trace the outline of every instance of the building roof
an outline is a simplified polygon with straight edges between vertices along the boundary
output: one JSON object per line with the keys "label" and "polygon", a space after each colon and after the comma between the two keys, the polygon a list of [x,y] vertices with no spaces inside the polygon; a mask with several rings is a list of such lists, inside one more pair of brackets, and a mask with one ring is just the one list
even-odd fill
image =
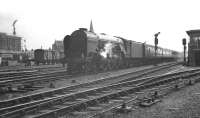
{"label": "building roof", "polygon": [[6,36],[8,38],[17,39],[21,39],[21,37],[14,35],[7,34],[3,32],[0,32],[1,37],[2,36]]}

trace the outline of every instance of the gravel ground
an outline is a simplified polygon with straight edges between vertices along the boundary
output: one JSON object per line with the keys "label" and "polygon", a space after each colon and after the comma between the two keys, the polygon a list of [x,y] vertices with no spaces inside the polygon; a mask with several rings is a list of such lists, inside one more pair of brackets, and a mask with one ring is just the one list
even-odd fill
{"label": "gravel ground", "polygon": [[175,91],[162,98],[162,101],[150,107],[145,108],[137,107],[132,112],[128,114],[114,115],[113,118],[200,118],[200,83],[198,83],[192,86],[188,86],[179,90],[180,91]]}

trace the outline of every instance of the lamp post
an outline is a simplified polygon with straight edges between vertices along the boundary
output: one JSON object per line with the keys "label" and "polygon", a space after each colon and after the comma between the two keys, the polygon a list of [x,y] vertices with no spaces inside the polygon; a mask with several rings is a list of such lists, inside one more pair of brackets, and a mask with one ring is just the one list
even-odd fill
{"label": "lamp post", "polygon": [[184,37],[182,40],[182,43],[184,47],[184,64],[186,64],[186,47],[187,49],[186,44],[186,39]]}
{"label": "lamp post", "polygon": [[158,46],[157,47],[158,43],[158,35],[161,33],[159,32],[154,35],[155,39],[154,41],[155,45],[155,58],[157,54],[157,50]]}

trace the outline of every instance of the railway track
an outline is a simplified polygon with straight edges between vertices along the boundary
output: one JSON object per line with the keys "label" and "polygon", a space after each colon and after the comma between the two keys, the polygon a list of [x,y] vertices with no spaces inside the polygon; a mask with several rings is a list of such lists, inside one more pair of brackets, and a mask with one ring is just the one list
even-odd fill
{"label": "railway track", "polygon": [[14,78],[22,78],[36,75],[48,73],[53,72],[57,72],[65,70],[61,68],[58,69],[50,70],[32,70],[17,72],[10,72],[0,73],[0,81],[13,79]]}
{"label": "railway track", "polygon": [[[94,94],[86,95],[87,100],[81,102],[74,105],[63,108],[62,109],[62,104],[60,105],[60,109],[56,109],[49,112],[46,112],[42,114],[33,117],[36,118],[53,118],[61,116],[65,113],[68,114],[64,117],[67,118],[93,118],[98,116],[98,118],[102,117],[102,113],[112,110],[112,109],[121,107],[122,104],[126,103],[126,104],[133,101],[137,101],[138,96],[135,93],[146,89],[151,89],[147,91],[157,91],[158,93],[158,90],[166,91],[166,89],[174,88],[178,85],[179,86],[183,86],[185,80],[189,82],[186,83],[190,83],[189,80],[195,81],[199,81],[200,74],[200,70],[196,70],[198,71],[192,71],[192,73],[187,73],[183,72],[165,75],[153,77],[148,77],[143,79],[144,81],[139,80],[139,84],[133,85],[129,83],[123,83],[127,86],[124,86],[120,85],[120,89],[116,88],[115,90],[111,89],[112,90],[106,89],[102,91],[95,92],[95,98],[91,99],[90,100],[90,96]],[[52,117],[48,116],[51,114]],[[180,80],[181,77],[181,82]],[[131,86],[130,88],[128,87]],[[153,89],[151,88],[154,87]]]}
{"label": "railway track", "polygon": [[16,72],[18,71],[12,72],[4,72],[0,73],[0,79],[8,77],[10,77],[14,76],[12,77],[17,76],[27,75],[38,72],[37,70],[27,70],[29,71],[24,71]]}
{"label": "railway track", "polygon": [[[7,86],[5,85],[9,85],[15,83],[15,84],[18,83],[23,82],[21,83],[26,83],[36,81],[40,79],[42,75],[43,76],[44,76],[48,77],[48,73],[51,77],[54,72],[56,77],[56,73],[65,73],[65,69],[64,71],[61,67],[61,69],[59,72],[57,68],[56,67],[56,71],[48,72],[38,71],[36,70],[20,72],[9,72],[2,74],[0,74],[1,75],[0,78],[0,85]],[[40,78],[36,80],[35,78]],[[51,78],[54,79],[54,77]],[[42,78],[41,80],[43,80]]]}
{"label": "railway track", "polygon": [[34,70],[36,69],[31,70],[21,71],[5,72],[0,73],[0,81],[4,81],[9,80],[7,81],[11,80],[23,78],[28,77],[39,75],[44,75],[45,73],[49,74],[47,73],[57,72],[65,70],[64,68],[51,68],[49,69],[44,69]]}
{"label": "railway track", "polygon": [[[65,73],[67,72],[62,68],[50,68],[48,71],[45,67],[45,70],[32,70],[26,71],[12,72],[0,73],[0,87],[1,99],[6,99],[9,92],[10,93],[14,93],[14,96],[17,96],[23,93],[40,89],[45,87],[47,82],[49,83],[49,82],[59,79],[61,79],[71,77]],[[41,83],[38,83],[39,82]]]}
{"label": "railway track", "polygon": [[[19,83],[22,84],[34,82],[48,80],[55,79],[60,76],[61,77],[65,77],[67,75],[65,74],[66,72],[62,70],[61,71],[51,72],[44,73],[32,72],[18,73],[21,74],[17,76],[16,74],[15,76],[15,74],[10,77],[6,77],[0,78],[0,86],[3,85],[1,86],[6,86],[6,85],[10,86],[10,85]],[[64,76],[63,75],[64,73]]]}
{"label": "railway track", "polygon": [[[66,71],[59,71],[57,72],[35,72],[25,73],[27,74],[17,76],[9,77],[0,78],[1,93],[2,93],[1,99],[4,100],[10,98],[8,99],[19,97],[17,96],[21,96],[21,94],[23,94],[27,95],[29,91],[33,91],[49,86],[47,87],[51,87],[52,80],[53,81],[60,79],[65,79],[71,77],[64,72]],[[11,94],[13,95],[11,97],[10,93]],[[111,80],[110,80],[111,82],[113,81]],[[9,92],[10,94],[8,94]]]}
{"label": "railway track", "polygon": [[[66,71],[58,71],[54,72],[49,72],[37,73],[25,75],[18,77],[9,77],[1,79],[0,80],[1,93],[6,93],[4,94],[11,93],[15,93],[15,96],[18,96],[23,93],[28,93],[26,92],[37,90],[45,87],[48,81],[48,83],[51,83],[53,81],[60,79],[65,79],[71,77],[70,75],[66,74]],[[4,97],[3,97],[4,99],[6,98]]]}
{"label": "railway track", "polygon": [[[173,66],[173,64],[171,65],[166,65],[153,68],[155,69],[150,68],[143,70],[136,71],[132,73],[133,72],[128,72],[128,73],[115,76],[105,78],[101,78],[98,80],[96,80],[79,84],[78,84],[74,86],[65,87],[51,91],[50,91],[52,94],[63,90],[64,89],[69,89],[80,88],[86,86],[93,85],[95,87],[99,86],[106,85],[113,83],[121,82],[126,80],[127,81],[133,78],[135,79],[146,75],[150,73],[154,72],[161,69],[161,70],[169,67]],[[62,73],[56,73],[56,74],[60,76],[45,74],[45,76],[40,76],[36,77],[26,78],[23,81],[23,83],[31,81],[35,82],[37,81],[33,79],[35,78],[40,80],[39,81],[44,81],[45,79],[49,80],[50,79],[59,79],[59,77],[63,78],[65,74],[65,72],[63,76]],[[39,93],[35,95],[33,95],[33,98],[37,98],[41,96],[46,96],[46,94],[48,91],[47,92],[43,93]],[[24,99],[28,98],[26,96],[19,99],[14,100],[18,102],[18,101],[22,100],[23,102],[22,98]],[[11,81],[11,80],[7,83],[14,81],[13,83],[16,81],[14,80]],[[42,78],[40,77],[45,77],[44,80],[42,80]],[[4,82],[4,80],[2,84],[6,84]],[[8,102],[4,104],[8,104],[10,103]],[[45,94],[45,95],[39,95],[41,94]],[[1,104],[0,104],[1,107],[3,105]],[[21,79],[18,81],[22,81]],[[13,102],[12,100],[12,102],[10,101],[12,104]],[[67,77],[69,76],[67,75],[66,75]],[[29,80],[25,81],[27,79]],[[54,74],[53,72],[52,74]],[[38,78],[39,77],[41,78]]]}
{"label": "railway track", "polygon": [[47,74],[46,75],[50,73],[63,72],[65,71],[65,68],[58,66],[54,66],[56,67],[49,66],[51,67],[31,67],[23,69],[24,68],[20,68],[16,70],[9,71],[3,70],[6,72],[0,72],[0,80],[2,83],[2,85],[5,81],[5,83],[9,81],[11,81],[11,82],[16,80],[19,79],[27,77],[42,75],[43,75]]}
{"label": "railway track", "polygon": [[[156,103],[161,101],[160,99],[174,91],[176,91],[179,89],[187,86],[190,85],[194,84],[194,82],[198,82],[199,80],[199,78],[193,78],[193,82],[192,84],[190,82],[190,80],[185,79],[181,81],[178,82],[174,81],[164,84],[159,84],[159,82],[156,83],[160,85],[158,85],[152,88],[147,88],[138,92],[135,92],[130,94],[123,97],[120,97],[117,99],[121,98],[116,104],[106,105],[107,107],[106,109],[105,107],[100,109],[97,107],[93,111],[95,110],[95,113],[88,114],[90,112],[92,112],[90,108],[90,110],[85,110],[84,113],[87,113],[87,115],[80,117],[80,113],[78,117],[81,118],[108,118],[113,117],[115,118],[115,115],[117,118],[119,114],[124,114],[128,115],[127,113],[134,111],[138,108],[138,106],[144,107],[148,107]],[[121,108],[124,103],[126,105],[126,109],[121,109]],[[73,117],[69,117],[71,118],[75,118],[75,114]],[[101,104],[97,106],[103,106]],[[175,87],[178,85],[178,88]],[[156,92],[156,96],[155,98],[155,94]],[[67,118],[69,118],[68,117],[64,117]],[[83,113],[82,115],[84,115]]]}
{"label": "railway track", "polygon": [[[154,77],[149,77],[125,82],[101,87],[94,88],[76,92],[74,93],[70,93],[65,91],[66,95],[59,95],[53,99],[52,99],[48,101],[44,101],[39,104],[37,104],[39,101],[32,106],[27,107],[5,114],[1,115],[1,117],[8,117],[13,118],[21,116],[25,116],[22,118],[53,118],[65,115],[72,115],[78,111],[79,112],[87,112],[87,116],[94,114],[95,109],[94,105],[98,105],[101,104],[105,105],[104,103],[106,102],[106,106],[109,107],[109,100],[112,103],[124,101],[124,97],[126,99],[128,95],[137,92],[141,90],[160,85],[168,83],[176,80],[189,78],[199,78],[200,71],[199,69],[197,70],[187,71],[176,73],[164,75],[162,75]],[[54,96],[56,96],[55,93]],[[113,104],[110,105],[113,106]]]}
{"label": "railway track", "polygon": [[9,67],[5,68],[6,67],[1,67],[0,72],[0,74],[5,73],[14,72],[18,73],[16,72],[24,71],[39,70],[51,70],[52,69],[53,70],[61,68],[64,68],[59,65],[54,65],[56,66],[33,66],[29,67],[17,66],[14,68],[10,67],[9,69]]}
{"label": "railway track", "polygon": [[[46,102],[49,102],[53,100],[57,100],[62,98],[68,96],[68,99],[71,95],[69,97],[68,95],[71,94],[72,94],[72,96],[75,94],[82,94],[82,93],[83,91],[87,91],[93,89],[98,88],[98,86],[95,86],[100,83],[103,84],[100,82],[103,82],[108,79],[103,79],[101,80],[95,81],[88,83],[86,83],[69,87],[66,87],[55,90],[49,91],[42,93],[40,93],[23,97],[16,99],[15,99],[8,101],[1,102],[1,106],[7,107],[0,110],[2,111],[0,113],[5,113],[5,111],[11,111],[15,109],[20,109],[20,107],[23,111],[23,107],[31,106],[34,105],[38,105],[38,103],[42,103],[47,104]],[[19,104],[17,105],[14,103],[20,103],[20,101],[27,101],[27,102],[23,104]],[[148,73],[152,73],[154,71],[151,69],[150,68]],[[130,75],[128,73],[126,76],[126,78],[128,82],[128,77],[127,75],[129,75],[129,79],[130,79]],[[137,77],[132,75],[132,79],[134,76],[135,80],[136,78]],[[48,99],[40,99],[46,97]],[[10,105],[11,106],[6,106],[6,105]],[[24,111],[28,111],[30,110],[26,110]],[[140,75],[138,76],[141,76],[141,72]],[[122,75],[121,77],[118,78],[122,78]],[[106,83],[108,83],[107,80]],[[116,85],[111,85],[114,86]],[[82,91],[82,92],[78,92],[81,91]],[[57,98],[56,96],[57,93]],[[35,100],[33,99],[36,98]],[[40,98],[39,100],[37,99]],[[12,106],[14,107],[9,107]],[[139,81],[138,79],[137,81]],[[124,85],[123,83],[122,85]],[[64,94],[68,94],[66,95]],[[147,75],[147,72],[146,73]],[[94,86],[91,86],[92,85]]]}
{"label": "railway track", "polygon": [[4,85],[16,83],[24,83],[28,81],[29,79],[30,81],[33,80],[33,81],[37,79],[37,78],[40,79],[43,77],[58,76],[56,75],[62,74],[66,74],[66,71],[64,70],[59,70],[57,71],[41,72],[36,71],[25,73],[27,72],[23,73],[19,73],[22,74],[17,76],[15,75],[13,76],[0,78],[0,85]]}

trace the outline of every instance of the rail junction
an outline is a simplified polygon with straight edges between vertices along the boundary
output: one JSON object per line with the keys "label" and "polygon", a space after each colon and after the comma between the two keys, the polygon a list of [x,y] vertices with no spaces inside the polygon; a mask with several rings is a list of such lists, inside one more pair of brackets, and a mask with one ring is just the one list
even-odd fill
{"label": "rail junction", "polygon": [[[138,105],[144,106],[153,104],[155,102],[146,102],[151,100],[153,95],[159,97],[163,94],[167,94],[167,91],[177,89],[183,86],[197,82],[200,74],[200,69],[195,69],[181,70],[179,64],[175,63],[169,63],[171,64],[166,64],[132,72],[128,72],[124,74],[114,76],[75,84],[76,85],[62,87],[49,90],[20,97],[18,97],[6,100],[0,101],[0,118],[20,118],[18,117],[27,118],[55,118],[59,117],[68,118],[84,117],[85,118],[100,117],[104,115],[109,112],[118,111],[123,104],[136,103],[131,107]],[[152,94],[152,96],[145,100],[144,95],[145,93]],[[52,77],[54,79],[68,75],[62,75],[60,72],[56,74],[59,76]],[[17,80],[18,82],[23,84],[31,81],[31,79],[25,82],[26,78],[23,82]],[[51,79],[51,75],[47,77]],[[42,80],[40,77],[40,81],[46,81]]]}

